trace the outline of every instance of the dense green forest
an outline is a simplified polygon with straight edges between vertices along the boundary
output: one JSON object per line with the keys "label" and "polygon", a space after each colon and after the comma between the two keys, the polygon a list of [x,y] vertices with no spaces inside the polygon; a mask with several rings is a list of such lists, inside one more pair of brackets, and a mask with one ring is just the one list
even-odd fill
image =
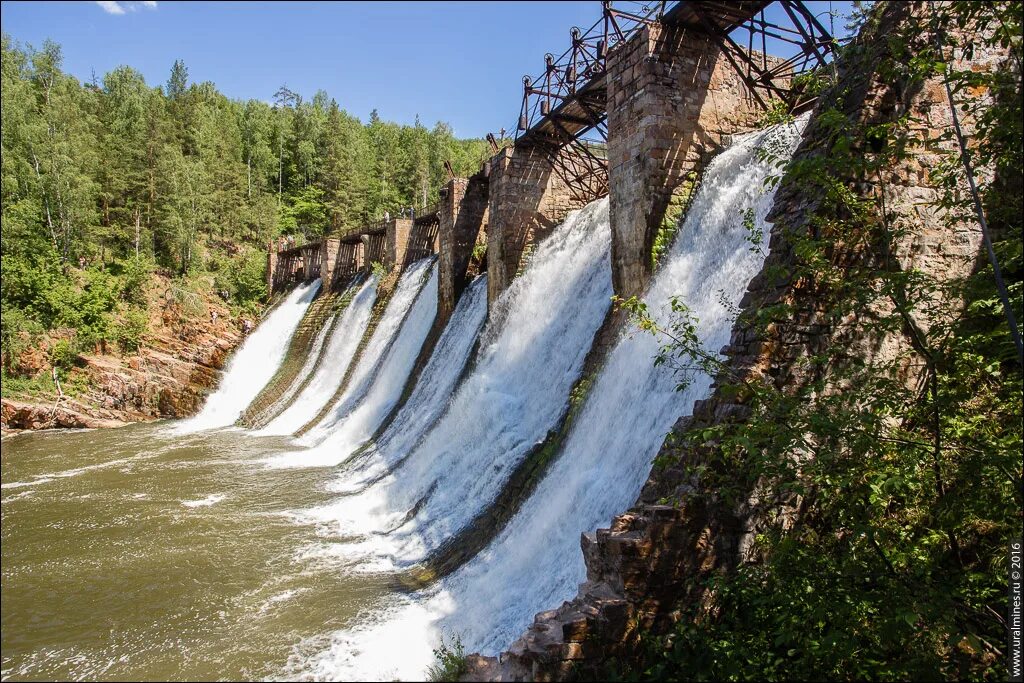
{"label": "dense green forest", "polygon": [[331,230],[358,226],[386,212],[433,202],[444,177],[445,160],[460,174],[475,172],[487,151],[485,140],[457,140],[448,124],[406,126],[385,122],[374,112],[365,124],[321,90],[308,100],[282,85],[270,104],[259,100],[231,100],[209,82],[190,84],[186,64],[177,60],[163,86],[150,87],[138,71],[124,65],[86,84],[61,71],[61,47],[49,41],[39,50],[18,45],[6,34],[2,40],[2,313],[3,369],[5,377],[18,374],[17,352],[40,334],[53,329],[73,330],[72,353],[109,340],[134,348],[145,331],[143,285],[154,270],[175,279],[183,289],[202,287],[228,293],[233,305],[253,311],[263,294],[264,245],[278,234],[294,234],[309,239]]}

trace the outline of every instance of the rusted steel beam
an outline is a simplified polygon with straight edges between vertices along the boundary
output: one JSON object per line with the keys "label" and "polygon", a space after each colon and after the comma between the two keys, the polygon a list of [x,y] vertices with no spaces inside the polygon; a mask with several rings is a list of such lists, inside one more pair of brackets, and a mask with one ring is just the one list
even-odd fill
{"label": "rusted steel beam", "polygon": [[[586,137],[607,141],[605,69],[609,48],[632,38],[643,28],[659,22],[683,27],[709,35],[717,42],[728,62],[748,87],[752,97],[764,108],[770,106],[764,95],[780,99],[792,106],[794,97],[786,79],[812,65],[822,65],[832,52],[832,37],[800,0],[779,0],[792,26],[769,22],[764,19],[764,10],[773,0],[741,0],[730,2],[695,0],[661,1],[645,5],[643,13],[616,9],[609,0],[602,2],[602,17],[584,31],[574,26],[570,32],[570,47],[558,56],[546,54],[544,70],[537,77],[525,76],[523,80],[523,97],[515,140],[517,144],[536,143],[544,150],[554,169],[568,185],[585,193],[596,187],[607,186],[607,161],[596,155]],[[798,54],[769,66],[766,48],[768,36],[799,46]],[[736,29],[744,27],[749,31],[749,48],[743,49],[729,34]],[[572,146],[573,157],[586,163],[566,163],[560,151]],[[755,36],[761,39],[761,65],[752,56]]]}

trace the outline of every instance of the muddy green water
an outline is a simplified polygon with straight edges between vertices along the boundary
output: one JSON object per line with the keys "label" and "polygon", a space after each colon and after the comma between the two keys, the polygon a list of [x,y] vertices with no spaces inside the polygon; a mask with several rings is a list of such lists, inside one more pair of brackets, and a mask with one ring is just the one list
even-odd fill
{"label": "muddy green water", "polygon": [[306,650],[318,650],[327,635],[349,623],[360,610],[371,608],[389,588],[371,577],[351,577],[309,551],[322,542],[315,528],[296,522],[289,512],[324,503],[332,497],[323,487],[332,474],[330,469],[267,470],[259,460],[286,448],[284,440],[255,438],[236,432],[175,436],[167,434],[168,422],[109,430],[23,434],[2,441],[2,678],[13,680],[50,678],[179,679],[287,678]]}

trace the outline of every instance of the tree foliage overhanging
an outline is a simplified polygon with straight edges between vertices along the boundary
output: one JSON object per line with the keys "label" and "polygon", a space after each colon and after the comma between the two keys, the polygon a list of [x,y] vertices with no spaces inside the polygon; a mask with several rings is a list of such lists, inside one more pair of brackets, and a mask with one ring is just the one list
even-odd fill
{"label": "tree foliage overhanging", "polygon": [[[789,164],[783,184],[821,200],[804,231],[782,226],[776,237],[794,254],[793,262],[765,270],[767,276],[810,294],[825,343],[809,346],[795,377],[777,385],[770,372],[741,374],[701,344],[685,301],[672,299],[670,322],[660,324],[636,298],[623,303],[642,327],[664,341],[658,361],[676,368],[684,384],[695,370],[718,376],[720,395],[742,399],[750,414],[737,422],[704,423],[680,435],[678,448],[665,450],[656,466],[679,467],[681,480],[700,484],[676,502],[696,501],[734,511],[750,503],[764,511],[747,563],[691,580],[688,595],[705,597],[678,603],[678,622],[666,633],[647,633],[636,660],[611,663],[611,673],[638,680],[1000,680],[1007,674],[1007,557],[1011,539],[1020,538],[1022,519],[1022,370],[991,266],[982,252],[967,271],[937,272],[900,262],[898,248],[923,233],[920,206],[937,209],[948,235],[978,222],[953,130],[934,130],[896,103],[892,120],[861,122],[843,108],[849,81],[839,81],[816,111],[817,133],[828,153],[800,156]],[[1022,186],[1021,3],[1017,0],[991,3],[957,2],[940,5],[923,16],[912,13],[924,3],[880,3],[862,19],[870,40],[857,40],[841,54],[898,92],[912,93],[927,81],[949,80],[958,111],[975,126],[968,155],[979,176],[979,192],[1017,320],[1023,315]],[[884,202],[887,187],[900,182],[899,169],[928,154],[938,161],[929,171],[938,198],[900,209]],[[742,323],[768,338],[794,321],[798,305],[784,302],[744,311]],[[951,64],[950,54],[969,56],[998,47],[1008,53],[1002,67],[990,71]],[[858,352],[855,341],[907,340],[877,355]],[[879,38],[880,16],[904,11],[909,18]]]}

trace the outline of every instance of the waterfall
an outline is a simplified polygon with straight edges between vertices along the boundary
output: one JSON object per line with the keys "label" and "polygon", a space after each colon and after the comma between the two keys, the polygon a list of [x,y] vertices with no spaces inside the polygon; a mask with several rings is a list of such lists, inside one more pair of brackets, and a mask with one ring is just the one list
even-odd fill
{"label": "waterfall", "polygon": [[[684,391],[675,391],[678,380],[667,367],[652,364],[660,343],[655,338],[626,330],[612,350],[558,456],[534,492],[501,533],[471,561],[430,589],[395,599],[393,603],[349,630],[335,633],[329,646],[311,658],[293,657],[289,664],[290,673],[328,679],[364,680],[386,677],[421,678],[442,635],[458,634],[467,652],[494,654],[507,647],[528,626],[535,613],[572,597],[586,573],[578,543],[580,535],[605,524],[635,501],[667,431],[680,416],[690,414],[694,401],[707,396],[712,379],[696,375]],[[784,160],[793,154],[807,117],[796,122],[735,138],[733,145],[709,164],[701,187],[673,245],[644,298],[654,316],[664,322],[666,301],[678,294],[698,320],[698,333],[705,348],[716,350],[729,342],[733,321],[730,309],[740,301],[750,280],[763,265],[763,250],[751,247],[741,212],[753,207],[756,226],[766,236],[772,229],[764,220],[773,202],[774,190],[764,191],[764,179],[776,170],[757,153],[767,148]],[[396,642],[402,642],[402,659],[393,656]]]}
{"label": "waterfall", "polygon": [[464,369],[485,321],[487,312],[487,278],[485,274],[477,278],[466,288],[407,401],[377,440],[369,445],[351,465],[354,472],[352,476],[338,479],[330,486],[334,490],[347,493],[356,492],[378,479],[400,463],[449,405],[449,400]]}
{"label": "waterfall", "polygon": [[[347,388],[337,400],[328,413],[301,441],[310,445],[322,443],[359,403],[370,389],[382,360],[392,345],[412,305],[425,284],[425,280],[435,259],[429,256],[412,264],[403,272],[378,324],[352,372]],[[342,454],[335,463],[341,460],[346,454]]]}
{"label": "waterfall", "polygon": [[232,425],[262,388],[268,383],[282,363],[290,340],[308,307],[318,292],[321,284],[318,280],[312,283],[301,285],[291,292],[246,339],[229,363],[220,386],[207,400],[199,414],[175,427],[175,433],[187,433]]}
{"label": "waterfall", "polygon": [[[532,496],[484,555],[453,576],[446,589],[458,597],[450,626],[464,629],[463,641],[469,650],[495,654],[521,634],[539,612],[572,597],[586,576],[579,545],[580,534],[604,525],[635,502],[667,432],[681,415],[690,415],[695,401],[707,397],[713,378],[699,372],[682,392],[675,390],[679,380],[667,367],[652,365],[660,343],[650,335],[625,333],[611,352],[557,460]],[[763,266],[764,251],[750,244],[751,234],[743,224],[742,211],[753,207],[756,227],[767,236],[772,228],[764,221],[774,202],[774,189],[764,191],[764,179],[777,169],[758,158],[758,151],[768,149],[788,160],[799,140],[805,120],[743,136],[708,165],[703,184],[670,251],[643,299],[661,324],[667,323],[666,301],[678,295],[697,320],[701,344],[714,353],[729,343],[736,308],[750,281]],[[502,595],[502,604],[469,599],[484,595]]]}
{"label": "waterfall", "polygon": [[[323,548],[324,555],[336,554],[350,559],[372,558],[373,562],[351,567],[353,571],[404,566],[420,561],[492,503],[518,463],[535,446],[542,442],[567,406],[568,395],[608,309],[612,290],[609,260],[610,239],[608,202],[605,198],[573,213],[546,239],[539,244],[528,267],[497,300],[482,336],[473,372],[465,378],[444,415],[395,471],[358,495],[345,496],[329,506],[306,511],[306,517],[357,541]],[[357,472],[345,471],[343,477],[359,476]]]}
{"label": "waterfall", "polygon": [[[306,351],[306,356],[302,366],[291,382],[279,394],[267,410],[269,414],[277,414],[284,411],[292,403],[292,399],[305,387],[307,380],[316,368],[328,336],[338,319],[337,314],[329,313]],[[301,336],[301,322],[296,337]],[[265,391],[273,391],[270,384]],[[288,362],[286,354],[286,363]]]}
{"label": "waterfall", "polygon": [[348,368],[351,359],[366,329],[375,299],[378,282],[376,276],[371,276],[357,291],[348,306],[331,329],[322,359],[309,382],[288,408],[257,433],[264,434],[292,434],[314,417],[330,399],[341,382]]}
{"label": "waterfall", "polygon": [[[325,466],[337,464],[370,438],[390,412],[398,400],[426,337],[429,333],[436,315],[438,296],[436,262],[426,259],[411,267],[407,272],[406,289],[416,294],[415,285],[421,284],[411,308],[399,300],[394,316],[404,309],[408,312],[373,374],[363,377],[363,387],[357,387],[348,401],[354,407],[337,421],[329,436],[312,450],[278,455],[268,461],[271,465],[284,467]],[[425,285],[421,285],[423,267],[430,267],[430,275]],[[398,300],[404,284],[400,283],[393,302]]]}

